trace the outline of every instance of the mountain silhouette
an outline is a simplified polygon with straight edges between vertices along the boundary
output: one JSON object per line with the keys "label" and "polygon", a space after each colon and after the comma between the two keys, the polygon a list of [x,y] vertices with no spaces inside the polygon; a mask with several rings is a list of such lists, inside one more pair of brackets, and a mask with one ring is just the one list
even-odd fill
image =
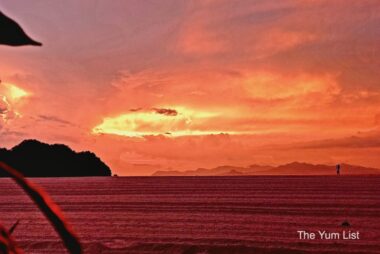
{"label": "mountain silhouette", "polygon": [[157,171],[152,175],[155,176],[213,176],[220,175],[218,176],[229,175],[251,175],[249,174],[265,171],[274,168],[270,166],[252,165],[248,167],[243,167],[229,166],[225,165],[227,166],[221,166],[214,168],[209,169],[203,168],[199,168],[195,170],[179,171],[175,170],[161,171]]}
{"label": "mountain silhouette", "polygon": [[111,176],[111,169],[93,153],[88,151],[78,153],[69,148],[68,146],[60,144],[49,145],[36,140],[26,140],[9,150],[2,148],[0,150],[0,160],[8,164],[27,177],[62,177],[85,176]]}
{"label": "mountain silhouette", "polygon": [[[195,170],[179,171],[174,170],[166,171],[158,171],[153,174],[153,176],[226,176],[239,175],[243,176],[264,175],[335,175],[336,173],[335,165],[330,166],[330,165],[304,163],[298,162],[294,162],[286,164],[277,166],[278,167],[270,166],[252,165],[248,167],[225,166],[221,166],[209,169],[199,168]],[[363,175],[380,174],[380,170],[375,168],[371,168],[347,164],[341,164],[342,174],[345,175]]]}
{"label": "mountain silhouette", "polygon": [[0,44],[2,44],[12,46],[20,46],[27,45],[38,46],[42,46],[42,44],[30,38],[24,31],[19,24],[5,15],[0,11]]}

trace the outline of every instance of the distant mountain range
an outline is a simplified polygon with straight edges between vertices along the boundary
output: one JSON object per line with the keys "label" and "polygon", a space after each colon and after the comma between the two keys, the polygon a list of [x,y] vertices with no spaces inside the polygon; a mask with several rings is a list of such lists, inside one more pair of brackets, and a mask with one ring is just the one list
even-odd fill
{"label": "distant mountain range", "polygon": [[[179,171],[172,170],[166,171],[157,171],[151,176],[238,176],[261,175],[336,175],[335,165],[312,164],[297,162],[292,162],[292,163],[281,165],[276,167],[272,166],[252,165],[248,167],[222,166],[210,169],[200,168],[195,170]],[[341,175],[357,175],[380,174],[380,169],[347,164],[341,164]]]}

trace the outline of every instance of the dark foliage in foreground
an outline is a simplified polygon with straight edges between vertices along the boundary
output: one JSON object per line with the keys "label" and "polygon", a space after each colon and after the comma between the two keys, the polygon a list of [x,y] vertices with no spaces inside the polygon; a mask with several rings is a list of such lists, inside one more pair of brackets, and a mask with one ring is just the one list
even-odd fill
{"label": "dark foliage in foreground", "polygon": [[[1,173],[8,177],[11,177],[25,192],[35,203],[50,222],[62,240],[69,253],[74,254],[82,254],[82,248],[79,239],[71,228],[66,219],[65,219],[61,210],[54,202],[46,192],[36,185],[24,178],[21,174],[11,167],[0,161],[0,167]],[[18,222],[8,231],[0,225],[0,254],[21,254],[23,253],[17,246],[11,235]]]}
{"label": "dark foliage in foreground", "polygon": [[[5,149],[0,149],[0,161],[2,161],[17,169],[22,174],[27,177],[41,177],[86,176],[111,176],[111,171],[109,167],[97,157],[94,153],[86,151],[77,153],[65,145],[57,144],[51,145],[40,142],[36,140],[26,140],[9,150]],[[4,174],[0,172],[0,176],[4,176]]]}

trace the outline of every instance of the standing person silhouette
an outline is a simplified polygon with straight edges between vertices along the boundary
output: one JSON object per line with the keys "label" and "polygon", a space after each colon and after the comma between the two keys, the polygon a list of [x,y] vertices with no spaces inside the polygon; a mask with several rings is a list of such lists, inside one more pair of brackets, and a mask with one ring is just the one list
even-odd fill
{"label": "standing person silhouette", "polygon": [[337,164],[336,167],[336,171],[337,175],[340,175],[340,164]]}

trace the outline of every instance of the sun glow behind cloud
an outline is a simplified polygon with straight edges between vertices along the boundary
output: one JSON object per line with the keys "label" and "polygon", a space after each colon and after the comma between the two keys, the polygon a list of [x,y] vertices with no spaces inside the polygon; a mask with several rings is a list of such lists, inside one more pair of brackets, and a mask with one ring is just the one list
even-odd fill
{"label": "sun glow behind cloud", "polygon": [[22,89],[21,88],[11,84],[7,83],[3,84],[6,86],[8,91],[8,95],[10,100],[15,102],[19,100],[24,97],[28,96],[29,94],[28,92]]}
{"label": "sun glow behind cloud", "polygon": [[0,83],[0,115],[3,120],[6,121],[12,118],[21,116],[21,114],[18,110],[18,105],[23,98],[30,96],[30,93],[19,87],[13,84],[7,83]]}

